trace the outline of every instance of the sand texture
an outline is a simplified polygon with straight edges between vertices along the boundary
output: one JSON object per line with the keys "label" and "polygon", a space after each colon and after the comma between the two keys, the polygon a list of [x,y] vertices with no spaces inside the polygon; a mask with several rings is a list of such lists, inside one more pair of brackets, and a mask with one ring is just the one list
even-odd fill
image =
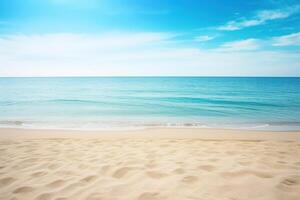
{"label": "sand texture", "polygon": [[119,138],[94,137],[34,138],[9,137],[0,140],[0,199],[7,200],[27,199],[32,200],[61,200],[66,199],[77,200],[162,200],[166,199],[175,200],[251,200],[274,200],[278,199],[285,200],[300,200],[300,140],[230,140],[218,140],[212,139],[176,137],[172,138],[145,138],[141,137]]}

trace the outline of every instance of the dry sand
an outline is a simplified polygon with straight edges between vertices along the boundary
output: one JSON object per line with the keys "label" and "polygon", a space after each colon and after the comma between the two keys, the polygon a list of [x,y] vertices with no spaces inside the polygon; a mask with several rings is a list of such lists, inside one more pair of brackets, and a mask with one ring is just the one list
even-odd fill
{"label": "dry sand", "polygon": [[97,132],[0,129],[0,199],[7,200],[23,199],[36,200],[45,200],[50,199],[61,200],[65,199],[110,200],[120,199],[133,200],[183,200],[187,199],[196,200],[243,200],[247,199],[256,200],[268,199],[269,200],[300,200],[300,132],[280,133],[255,132],[247,131],[199,129],[158,129],[138,131],[110,132]]}

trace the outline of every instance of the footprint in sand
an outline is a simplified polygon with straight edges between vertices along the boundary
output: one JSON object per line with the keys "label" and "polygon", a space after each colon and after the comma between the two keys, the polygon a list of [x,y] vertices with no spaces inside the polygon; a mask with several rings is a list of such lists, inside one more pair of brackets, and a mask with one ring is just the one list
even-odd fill
{"label": "footprint in sand", "polygon": [[8,177],[0,179],[0,187],[8,186],[9,185],[15,181],[17,179],[15,179],[11,177]]}
{"label": "footprint in sand", "polygon": [[48,169],[53,170],[55,170],[59,168],[60,166],[61,165],[57,163],[53,163],[53,164],[48,165]]}
{"label": "footprint in sand", "polygon": [[113,173],[112,177],[117,178],[121,178],[125,176],[129,171],[133,170],[133,168],[131,167],[123,167],[117,170]]}
{"label": "footprint in sand", "polygon": [[64,180],[59,179],[59,180],[54,181],[48,184],[47,183],[47,187],[53,188],[57,188],[63,186],[64,185],[66,181]]}
{"label": "footprint in sand", "polygon": [[167,174],[159,172],[160,171],[147,171],[146,173],[148,177],[155,179],[159,179],[167,176]]}
{"label": "footprint in sand", "polygon": [[181,174],[185,173],[185,170],[182,168],[178,168],[174,170],[173,173],[177,174]]}
{"label": "footprint in sand", "polygon": [[40,177],[45,175],[49,172],[43,171],[38,171],[40,172],[36,172],[30,175],[35,178],[37,177]]}
{"label": "footprint in sand", "polygon": [[198,181],[198,177],[194,176],[185,176],[182,180],[182,182],[189,184],[196,183],[194,182]]}
{"label": "footprint in sand", "polygon": [[238,164],[242,166],[248,166],[252,164],[250,161],[238,161]]}
{"label": "footprint in sand", "polygon": [[216,162],[220,160],[216,158],[210,158],[212,159],[208,159],[208,161],[212,162]]}
{"label": "footprint in sand", "polygon": [[156,192],[145,192],[141,194],[138,198],[138,200],[159,200],[164,199],[161,195],[160,193]]}
{"label": "footprint in sand", "polygon": [[300,162],[295,162],[294,165],[299,166],[300,166]]}
{"label": "footprint in sand", "polygon": [[48,200],[52,199],[53,195],[52,193],[44,193],[40,195],[35,198],[35,200]]}
{"label": "footprint in sand", "polygon": [[98,178],[96,175],[92,175],[88,176],[80,180],[81,183],[90,183],[94,181]]}
{"label": "footprint in sand", "polygon": [[210,172],[216,169],[215,168],[213,165],[201,165],[197,167],[199,168],[199,169]]}
{"label": "footprint in sand", "polygon": [[64,197],[58,197],[60,198],[55,198],[55,200],[68,200],[70,198]]}
{"label": "footprint in sand", "polygon": [[25,186],[24,187],[20,187],[14,190],[13,193],[18,194],[28,193],[34,191],[34,188],[33,187]]}
{"label": "footprint in sand", "polygon": [[286,191],[299,191],[300,189],[300,176],[298,175],[291,175],[286,177],[285,177],[282,179],[281,180],[277,186],[280,189]]}
{"label": "footprint in sand", "polygon": [[79,181],[76,182],[66,186],[66,187],[63,188],[63,191],[67,192],[70,191],[77,189],[75,188],[83,187],[87,185],[97,179],[97,176],[93,175],[91,175],[79,180]]}

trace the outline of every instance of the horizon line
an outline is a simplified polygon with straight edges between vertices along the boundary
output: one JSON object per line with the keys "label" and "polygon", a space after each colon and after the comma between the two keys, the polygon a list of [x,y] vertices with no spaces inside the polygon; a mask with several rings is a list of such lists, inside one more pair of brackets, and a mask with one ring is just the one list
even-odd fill
{"label": "horizon line", "polygon": [[149,75],[151,76],[145,75],[130,75],[126,76],[120,75],[113,75],[109,76],[103,75],[105,76],[0,76],[0,78],[300,78],[300,76],[268,76],[260,75],[254,76],[234,75]]}

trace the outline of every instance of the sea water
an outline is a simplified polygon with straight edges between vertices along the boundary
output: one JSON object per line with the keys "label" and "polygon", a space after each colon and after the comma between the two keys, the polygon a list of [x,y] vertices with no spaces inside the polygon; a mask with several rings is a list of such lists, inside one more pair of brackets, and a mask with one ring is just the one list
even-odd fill
{"label": "sea water", "polygon": [[262,77],[258,78],[224,77],[62,77],[58,78],[0,78],[0,127],[72,129],[90,129],[94,130],[109,129],[129,129],[159,127],[220,128],[230,128],[268,130],[300,130],[300,78],[268,78]]}

